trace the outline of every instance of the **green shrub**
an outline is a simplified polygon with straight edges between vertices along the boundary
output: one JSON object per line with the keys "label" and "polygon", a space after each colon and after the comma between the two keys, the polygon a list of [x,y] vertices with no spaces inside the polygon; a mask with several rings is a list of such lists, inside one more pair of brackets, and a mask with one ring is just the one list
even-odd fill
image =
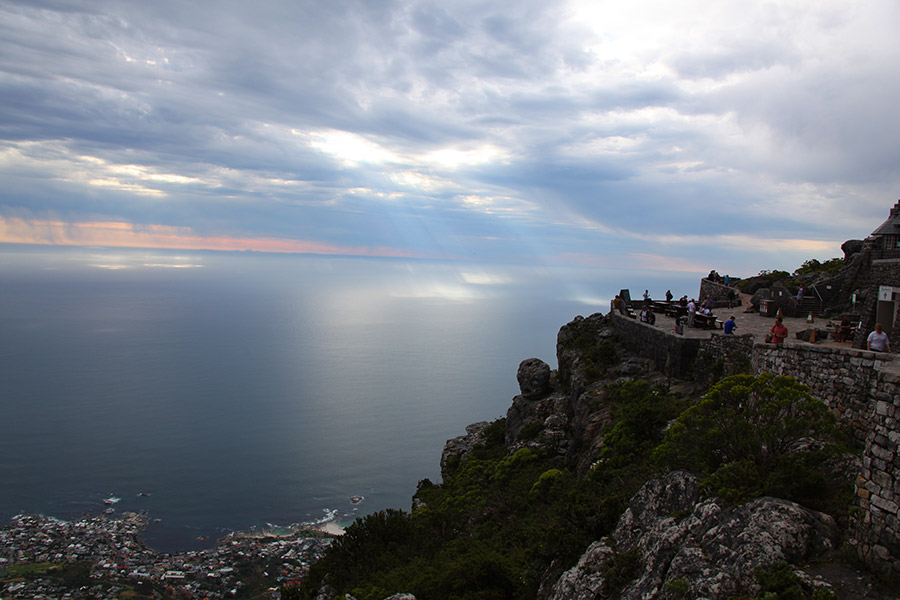
{"label": "green shrub", "polygon": [[564,475],[562,471],[556,468],[545,471],[533,485],[529,493],[530,499],[537,499],[546,497],[560,480]]}
{"label": "green shrub", "polygon": [[537,459],[537,455],[531,450],[527,448],[520,448],[511,456],[506,457],[500,460],[496,466],[491,479],[498,480],[503,480],[508,478],[513,470],[520,466],[533,462]]}
{"label": "green shrub", "polygon": [[815,259],[810,259],[806,261],[797,269],[793,273],[794,277],[810,274],[819,273],[831,276],[836,275],[844,265],[844,258],[832,258],[823,263]]}
{"label": "green shrub", "polygon": [[607,339],[584,350],[582,354],[583,373],[588,380],[595,381],[605,375],[607,370],[617,362],[617,355],[614,340]]}
{"label": "green shrub", "polygon": [[517,436],[518,441],[529,441],[535,439],[542,430],[544,424],[540,421],[532,421],[522,426]]}
{"label": "green shrub", "polygon": [[751,600],[836,600],[836,596],[826,590],[808,590],[789,564],[781,562],[771,565],[755,569],[754,573],[761,588],[761,593]]}
{"label": "green shrub", "polygon": [[[805,389],[787,378],[737,376],[721,381],[696,407],[684,411],[685,402],[645,382],[626,382],[606,386],[605,394],[610,420],[595,465],[586,476],[580,477],[557,455],[523,448],[509,456],[504,442],[505,420],[494,421],[485,432],[485,441],[445,474],[442,485],[423,481],[415,495],[426,504],[411,514],[387,510],[356,521],[323,559],[314,565],[301,587],[301,597],[311,600],[324,582],[361,600],[378,600],[401,591],[432,600],[535,599],[551,564],[573,564],[591,542],[610,533],[636,490],[663,465],[689,468],[701,474],[704,490],[735,502],[764,493],[809,500],[822,493],[834,507],[839,504],[822,467],[833,457],[832,445],[814,446],[803,452],[792,451],[800,438],[813,437],[827,441],[836,430],[829,413],[811,400]],[[617,553],[602,566],[606,587],[603,597],[614,597],[639,574],[641,567],[638,552]],[[688,598],[687,582],[673,581],[666,589],[674,597]],[[773,584],[766,594],[780,594]]]}
{"label": "green shrub", "polygon": [[[685,411],[667,433],[662,444],[655,452],[656,459],[667,468],[685,468],[704,475],[701,485],[707,493],[719,495],[735,504],[762,495],[776,495],[820,509],[835,498],[824,499],[820,496],[835,491],[823,474],[822,465],[840,448],[834,443],[840,438],[835,419],[824,404],[811,396],[806,386],[799,384],[789,377],[764,374],[757,376],[737,375],[726,378],[714,386],[701,402]],[[804,444],[808,439],[819,440],[818,444]]]}
{"label": "green shrub", "polygon": [[640,575],[642,567],[640,548],[636,546],[627,552],[620,553],[616,551],[600,565],[600,571],[604,578],[604,598],[616,598],[623,589]]}
{"label": "green shrub", "polygon": [[677,600],[682,600],[687,598],[691,587],[688,581],[684,578],[677,579],[666,582],[665,587],[672,595]]}
{"label": "green shrub", "polygon": [[567,326],[569,335],[563,343],[563,348],[578,350],[581,358],[581,371],[588,380],[594,381],[602,377],[610,367],[617,362],[617,354],[614,340],[607,338],[599,341],[597,325],[586,319],[576,323],[571,323]]}
{"label": "green shrub", "polygon": [[675,418],[684,407],[683,402],[667,394],[663,388],[651,386],[648,382],[639,380],[607,385],[607,401],[612,405],[611,414],[613,421],[606,429],[603,445],[597,458],[594,476],[603,479],[620,476],[623,470],[630,472],[646,462],[650,452],[663,438],[664,430],[668,422]]}

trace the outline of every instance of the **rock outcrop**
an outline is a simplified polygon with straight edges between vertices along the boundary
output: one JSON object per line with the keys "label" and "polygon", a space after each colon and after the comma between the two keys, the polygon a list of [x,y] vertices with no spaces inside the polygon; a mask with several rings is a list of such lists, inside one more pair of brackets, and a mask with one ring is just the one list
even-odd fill
{"label": "rock outcrop", "polygon": [[[754,569],[778,563],[802,565],[832,557],[839,540],[838,528],[831,517],[778,498],[760,498],[740,506],[729,506],[722,499],[701,497],[695,476],[682,471],[646,483],[631,501],[613,534],[592,544],[578,562],[554,582],[552,577],[543,589],[554,600],[608,598],[718,598],[758,592]],[[638,377],[654,379],[655,375],[619,342],[607,318],[598,314],[586,318],[578,317],[560,330],[557,346],[558,371],[554,373],[544,361],[532,358],[522,362],[517,373],[520,391],[507,412],[505,442],[510,454],[523,447],[552,451],[568,461],[577,473],[584,474],[590,467],[589,457],[597,456],[604,440],[604,428],[610,421],[605,383]],[[621,590],[610,590],[603,566],[626,554],[639,557],[636,577]],[[465,459],[466,453],[482,439],[485,422],[469,426],[467,435],[448,441],[441,464]],[[614,349],[612,364],[602,365],[584,349],[602,344]],[[682,593],[686,586],[690,594],[679,596],[667,585],[674,581]]]}
{"label": "rock outcrop", "polygon": [[773,498],[759,498],[741,506],[731,507],[718,498],[701,499],[695,476],[685,472],[673,472],[663,478],[647,482],[633,498],[612,535],[592,544],[576,565],[556,581],[550,600],[592,600],[599,597],[611,597],[606,566],[620,556],[637,549],[637,577],[614,596],[623,600],[646,598],[675,598],[672,582],[690,590],[688,597],[698,599],[726,598],[738,594],[755,595],[759,590],[754,572],[756,568],[782,563],[803,564],[815,559],[830,558],[839,540],[837,525],[830,516],[807,509],[789,501]]}
{"label": "rock outcrop", "polygon": [[485,431],[491,423],[484,421],[471,424],[466,427],[466,435],[458,437],[448,440],[445,444],[440,461],[441,472],[445,475],[451,467],[459,464],[472,450],[478,444],[484,443],[485,439]]}
{"label": "rock outcrop", "polygon": [[520,387],[522,397],[529,400],[541,398],[551,391],[551,370],[548,364],[541,360],[536,358],[531,358],[525,360],[520,363],[517,373],[517,380]]}

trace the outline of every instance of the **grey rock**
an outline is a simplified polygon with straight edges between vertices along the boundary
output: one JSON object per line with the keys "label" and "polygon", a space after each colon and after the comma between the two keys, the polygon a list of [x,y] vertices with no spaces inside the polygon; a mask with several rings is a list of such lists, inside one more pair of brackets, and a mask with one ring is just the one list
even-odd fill
{"label": "grey rock", "polygon": [[534,422],[541,423],[543,428],[556,428],[559,423],[566,424],[567,406],[566,396],[560,393],[553,393],[537,400],[527,400],[521,395],[516,396],[507,412],[506,421],[505,441],[511,453],[518,449],[518,435],[524,425]]}
{"label": "grey rock", "polygon": [[649,371],[648,361],[637,357],[629,357],[620,361],[614,370],[621,375],[632,376],[643,374]]}
{"label": "grey rock", "polygon": [[567,421],[564,415],[556,414],[552,414],[546,418],[544,422],[544,427],[548,429],[564,429],[566,425]]}
{"label": "grey rock", "polygon": [[730,507],[718,498],[699,499],[696,476],[680,471],[646,483],[633,498],[612,535],[593,544],[574,567],[562,575],[553,587],[550,600],[592,600],[605,592],[601,566],[613,554],[639,548],[642,559],[641,574],[617,596],[624,600],[670,596],[665,583],[681,579],[689,584],[691,598],[723,599],[736,594],[754,594],[758,592],[754,568],[781,562],[795,564],[829,556],[834,552],[838,539],[837,525],[828,515],[809,510],[789,501],[773,498],[760,498],[740,506]]}
{"label": "grey rock", "polygon": [[857,253],[861,251],[863,247],[863,240],[855,239],[845,241],[841,246],[841,250],[844,252],[845,260]]}
{"label": "grey rock", "polygon": [[524,360],[520,363],[517,374],[517,378],[520,388],[522,397],[528,400],[540,399],[545,396],[550,392],[551,370],[548,364],[541,360],[536,358],[532,358]]}
{"label": "grey rock", "polygon": [[485,440],[484,431],[491,423],[484,421],[471,424],[466,427],[466,435],[451,439],[446,442],[441,456],[440,463],[442,474],[446,474],[451,465],[461,463],[476,445],[483,443]]}

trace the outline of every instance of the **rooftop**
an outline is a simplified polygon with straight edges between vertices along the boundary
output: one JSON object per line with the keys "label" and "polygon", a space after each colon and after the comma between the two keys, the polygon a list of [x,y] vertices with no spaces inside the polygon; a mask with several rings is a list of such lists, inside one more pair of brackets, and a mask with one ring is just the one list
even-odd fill
{"label": "rooftop", "polygon": [[892,235],[900,233],[900,201],[898,201],[890,211],[890,217],[871,233],[873,235]]}

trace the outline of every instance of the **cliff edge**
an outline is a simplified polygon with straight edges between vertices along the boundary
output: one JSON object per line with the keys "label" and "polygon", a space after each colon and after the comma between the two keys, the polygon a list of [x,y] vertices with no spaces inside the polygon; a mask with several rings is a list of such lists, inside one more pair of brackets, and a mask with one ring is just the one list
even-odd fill
{"label": "cliff edge", "polygon": [[[826,407],[788,376],[736,374],[712,386],[694,379],[672,379],[656,371],[657,363],[639,356],[603,314],[577,318],[560,329],[557,341],[557,371],[535,357],[521,362],[517,374],[520,389],[503,420],[468,425],[465,435],[448,441],[441,456],[442,483],[420,482],[410,514],[395,511],[367,517],[352,525],[331,554],[315,566],[307,590],[308,598],[371,600],[386,598],[530,598],[550,600],[724,598],[883,599],[898,597],[856,564],[843,549],[858,458],[842,445],[842,433]],[[362,548],[380,549],[378,558],[359,562]]]}

